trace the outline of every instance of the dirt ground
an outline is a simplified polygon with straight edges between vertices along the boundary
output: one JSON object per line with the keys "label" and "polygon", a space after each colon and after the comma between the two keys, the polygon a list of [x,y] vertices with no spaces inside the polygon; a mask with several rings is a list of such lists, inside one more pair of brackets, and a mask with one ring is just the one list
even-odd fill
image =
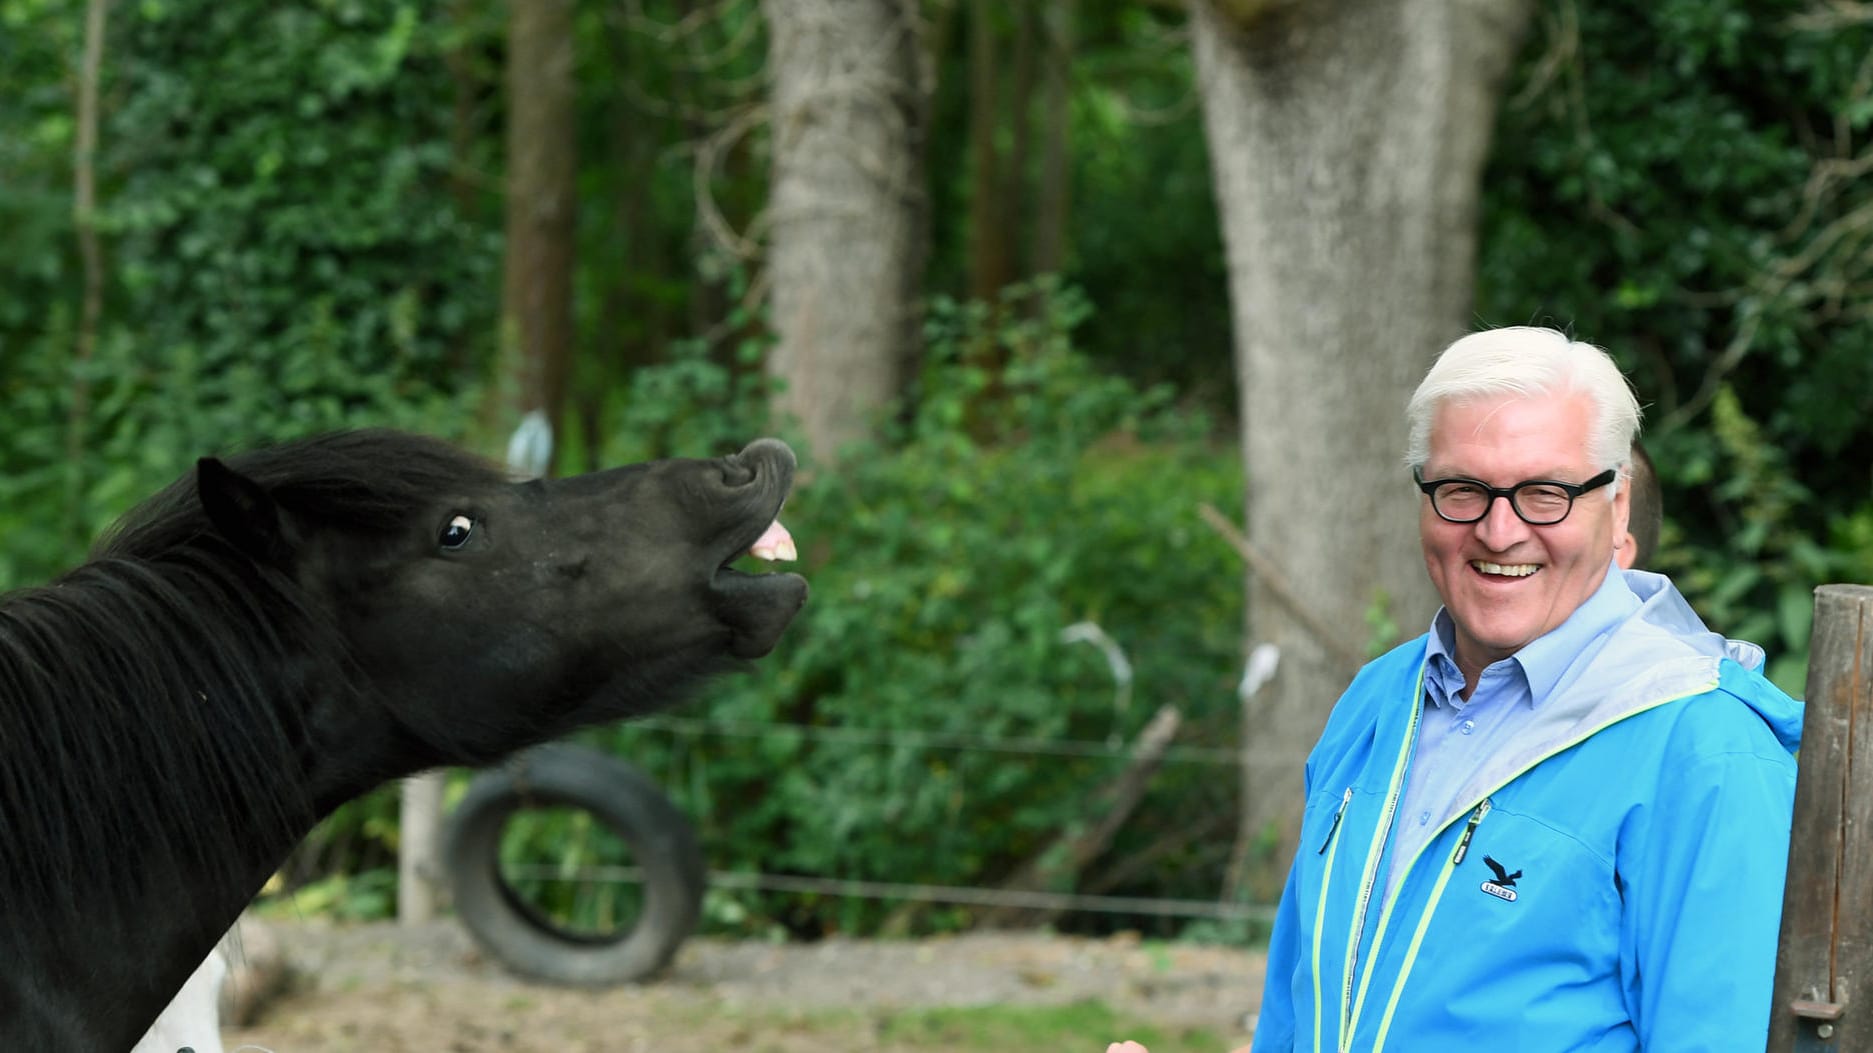
{"label": "dirt ground", "polygon": [[[295,978],[290,990],[267,1005],[256,1024],[223,1032],[229,1051],[284,1053],[639,1053],[696,1053],[732,1050],[760,1053],[931,1048],[893,1045],[882,1023],[904,1008],[1061,1004],[1097,999],[1123,1018],[1173,1028],[1201,1027],[1232,1042],[1246,1037],[1244,1017],[1253,1013],[1264,967],[1260,954],[1223,948],[1142,943],[1126,938],[1095,940],[1037,934],[984,934],[911,941],[831,941],[784,945],[693,938],[683,946],[671,970],[654,982],[594,992],[534,985],[503,972],[453,921],[414,927],[274,922]],[[1088,1035],[1084,1049],[1099,1053],[1110,1036]]]}

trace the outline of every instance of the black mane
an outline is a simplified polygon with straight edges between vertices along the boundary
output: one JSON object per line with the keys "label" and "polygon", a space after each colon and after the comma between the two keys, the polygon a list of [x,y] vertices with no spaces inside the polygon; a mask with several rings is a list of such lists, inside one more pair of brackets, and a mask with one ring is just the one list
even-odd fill
{"label": "black mane", "polygon": [[[185,874],[237,878],[224,846],[257,842],[289,845],[318,817],[319,804],[295,794],[299,781],[279,775],[306,766],[305,703],[313,682],[343,675],[350,665],[340,633],[284,572],[254,563],[209,527],[190,473],[129,513],[95,550],[91,560],[53,583],[0,596],[0,831],[8,861],[0,871],[0,914],[9,924],[54,926],[71,917],[133,901],[153,865]],[[501,482],[500,470],[441,442],[396,433],[359,431],[232,457],[228,463],[267,488],[282,507],[359,534],[386,532],[418,501]],[[156,857],[134,861],[121,847],[159,845]]]}

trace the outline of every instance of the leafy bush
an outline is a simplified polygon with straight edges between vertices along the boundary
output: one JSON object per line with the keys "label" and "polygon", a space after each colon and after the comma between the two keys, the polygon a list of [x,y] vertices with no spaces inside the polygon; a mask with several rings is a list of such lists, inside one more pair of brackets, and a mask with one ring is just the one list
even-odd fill
{"label": "leafy bush", "polygon": [[[1198,503],[1231,504],[1241,484],[1234,455],[1209,444],[1203,422],[1178,415],[1166,390],[1141,391],[1092,371],[1066,338],[1085,308],[1072,294],[1050,294],[1038,319],[976,305],[935,304],[919,398],[892,442],[854,450],[804,480],[783,517],[798,539],[813,598],[778,650],[751,675],[722,682],[677,720],[622,726],[598,737],[652,772],[699,822],[712,868],[879,881],[966,885],[995,884],[1086,813],[1087,801],[1122,769],[1122,758],[955,749],[952,744],[1031,739],[1123,744],[1162,703],[1177,704],[1199,729],[1207,716],[1232,715],[1241,595],[1237,557],[1196,518]],[[714,918],[798,932],[873,931],[892,914],[892,905],[855,899],[717,893]],[[1234,782],[1171,765],[1143,809],[1162,824],[1208,806]],[[1118,706],[1112,677],[1098,651],[1062,641],[1062,630],[1081,620],[1095,621],[1128,652],[1137,678],[1134,698]],[[984,338],[997,340],[1012,357],[998,397],[984,409],[987,374],[965,361]],[[694,361],[674,368],[706,402],[727,389],[727,379]],[[940,928],[965,922],[964,912],[935,911],[920,923]],[[1214,869],[1191,878],[1198,895],[1213,894],[1221,875]],[[732,734],[700,734],[690,719]]]}
{"label": "leafy bush", "polygon": [[1503,108],[1488,172],[1479,262],[1478,315],[1485,324],[1553,323],[1611,350],[1632,377],[1647,414],[1646,440],[1664,487],[1668,528],[1655,566],[1670,573],[1714,629],[1766,645],[1777,683],[1802,693],[1814,586],[1830,580],[1868,581],[1865,557],[1827,549],[1873,512],[1866,469],[1873,457],[1873,315],[1867,311],[1865,215],[1873,203],[1873,183],[1850,175],[1873,115],[1873,85],[1866,74],[1873,25],[1792,4],[1759,0],[1672,0],[1647,6],[1569,5],[1542,14]]}

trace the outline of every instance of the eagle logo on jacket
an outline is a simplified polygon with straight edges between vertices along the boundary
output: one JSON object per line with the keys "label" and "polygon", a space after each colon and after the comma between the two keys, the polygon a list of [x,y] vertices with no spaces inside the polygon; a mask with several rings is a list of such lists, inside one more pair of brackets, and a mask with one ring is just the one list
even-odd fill
{"label": "eagle logo on jacket", "polygon": [[1515,902],[1519,895],[1514,887],[1517,879],[1523,877],[1523,871],[1519,869],[1510,874],[1506,867],[1492,857],[1485,855],[1483,861],[1495,875],[1494,880],[1484,881],[1480,887],[1483,892],[1508,902]]}

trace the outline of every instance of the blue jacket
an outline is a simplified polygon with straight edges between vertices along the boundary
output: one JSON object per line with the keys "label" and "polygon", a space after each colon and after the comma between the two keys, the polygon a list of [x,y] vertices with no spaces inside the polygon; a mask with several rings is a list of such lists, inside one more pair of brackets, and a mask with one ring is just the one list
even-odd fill
{"label": "blue jacket", "polygon": [[1393,817],[1411,759],[1423,700],[1424,636],[1366,665],[1341,698],[1306,766],[1306,802],[1301,839],[1272,932],[1267,977],[1254,1051],[1671,1051],[1763,1049],[1766,1039],[1803,707],[1760,676],[1761,651],[1709,633],[1666,578],[1627,571],[1642,608],[1607,635],[1579,678],[1540,704],[1540,716],[1470,777],[1437,834],[1405,867],[1389,902],[1380,902]]}

